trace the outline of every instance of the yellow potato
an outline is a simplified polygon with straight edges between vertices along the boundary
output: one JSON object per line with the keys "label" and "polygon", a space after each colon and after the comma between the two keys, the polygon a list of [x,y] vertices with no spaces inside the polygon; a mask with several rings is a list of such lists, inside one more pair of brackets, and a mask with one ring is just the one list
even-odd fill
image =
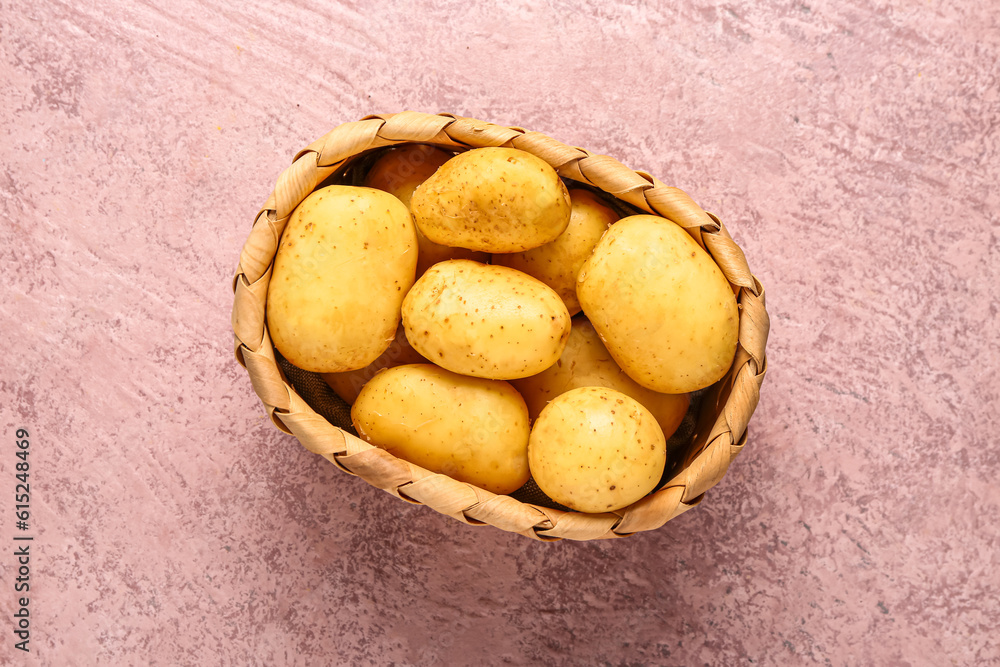
{"label": "yellow potato", "polygon": [[315,372],[338,372],[364,368],[387,349],[400,322],[400,306],[414,279],[417,252],[414,225],[406,207],[396,198],[384,192],[368,188],[335,185],[313,192],[294,210],[285,228],[276,255],[268,290],[266,314],[269,333],[277,350],[296,367]]}
{"label": "yellow potato", "polygon": [[493,253],[519,252],[548,243],[563,233],[569,222],[571,206],[567,189],[551,165],[531,154],[514,148],[486,147],[461,153],[448,161],[416,189],[411,200],[411,210],[416,224],[423,234],[434,243]]}
{"label": "yellow potato", "polygon": [[566,230],[555,240],[542,246],[519,253],[495,254],[491,263],[511,267],[533,276],[553,288],[563,300],[572,316],[581,311],[576,292],[577,276],[582,266],[607,228],[618,219],[618,215],[598,197],[589,191],[577,188],[569,190],[572,203],[571,218]]}
{"label": "yellow potato", "polygon": [[739,311],[732,288],[714,261],[681,227],[666,219],[649,215],[636,215],[619,220],[605,233],[578,276],[577,292],[582,308],[619,366],[640,385],[663,393],[685,393],[709,386],[723,377],[732,364],[738,339]]}
{"label": "yellow potato", "polygon": [[557,362],[537,375],[510,381],[527,403],[530,419],[535,420],[547,404],[557,396],[576,388],[591,386],[607,387],[619,391],[636,400],[653,414],[665,437],[668,438],[676,431],[688,410],[690,399],[689,394],[668,394],[656,392],[639,385],[622,371],[608,352],[590,322],[585,317],[575,317],[572,322],[572,329],[564,351]]}
{"label": "yellow potato", "polygon": [[394,339],[386,350],[374,361],[362,369],[338,373],[323,373],[322,377],[338,396],[349,404],[353,404],[364,385],[381,370],[405,364],[423,363],[427,361],[408,344],[402,324],[397,329]]}
{"label": "yellow potato", "polygon": [[408,207],[415,188],[432,175],[441,166],[451,158],[453,154],[429,145],[419,144],[405,144],[389,150],[377,160],[366,175],[364,185],[385,191],[397,197]]}
{"label": "yellow potato", "polygon": [[[395,196],[409,208],[414,189],[433,174],[437,169],[453,156],[453,154],[431,146],[420,144],[406,144],[399,147],[391,149],[374,164],[366,176],[364,185],[385,191]],[[419,249],[416,276],[421,276],[432,264],[449,259],[462,258],[485,262],[489,259],[487,253],[433,243],[422,234],[418,227],[417,238]]]}
{"label": "yellow potato", "polygon": [[528,450],[530,471],[539,488],[553,500],[577,511],[594,513],[617,510],[636,502],[653,490],[663,474],[666,458],[665,438],[651,413],[633,399],[615,390],[602,387],[581,387],[557,396],[541,413],[531,429]]}
{"label": "yellow potato", "polygon": [[449,260],[434,265],[415,283],[402,304],[402,319],[408,340],[415,350],[429,360],[449,370],[471,376],[504,380],[534,375],[557,361],[570,334],[570,318],[565,306],[554,291],[536,279],[510,268],[483,264],[468,260]]}
{"label": "yellow potato", "polygon": [[401,365],[380,372],[363,387],[351,410],[352,421],[360,437],[400,458],[422,467],[480,487],[497,494],[511,493],[521,487],[528,479],[527,445],[529,433],[527,410],[520,395],[506,382],[462,376],[430,364]]}

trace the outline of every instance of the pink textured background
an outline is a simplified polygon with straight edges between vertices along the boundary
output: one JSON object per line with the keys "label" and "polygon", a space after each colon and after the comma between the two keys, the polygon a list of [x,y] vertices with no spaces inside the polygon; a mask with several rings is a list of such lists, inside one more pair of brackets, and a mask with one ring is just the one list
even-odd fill
{"label": "pink textured background", "polygon": [[[566,2],[260,3],[38,2],[15,0],[0,7],[0,308],[5,342],[0,374],[0,663],[50,665],[985,665],[1000,662],[1000,453],[1000,321],[1000,4],[934,0],[683,3]],[[772,324],[769,373],[745,451],[701,506],[657,531],[610,542],[541,544],[489,528],[472,528],[401,502],[340,472],[272,427],[231,351],[230,280],[254,216],[293,153],[338,124],[372,111],[443,111],[535,129],[658,175],[725,220],[766,288]],[[13,650],[14,428],[32,432],[32,654]]]}

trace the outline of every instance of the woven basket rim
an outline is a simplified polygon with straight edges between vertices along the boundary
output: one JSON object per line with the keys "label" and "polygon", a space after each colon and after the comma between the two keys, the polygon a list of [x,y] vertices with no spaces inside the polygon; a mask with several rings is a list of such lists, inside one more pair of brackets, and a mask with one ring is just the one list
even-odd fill
{"label": "woven basket rim", "polygon": [[[765,349],[769,326],[762,283],[751,273],[744,254],[719,218],[701,208],[681,189],[667,186],[648,173],[632,170],[613,158],[566,145],[544,134],[445,113],[404,112],[372,115],[340,125],[296,154],[291,165],[278,177],[273,191],[255,219],[233,279],[234,301],[232,315],[235,358],[247,370],[252,385],[276,427],[295,436],[304,447],[323,456],[343,470],[406,501],[423,505],[470,525],[489,525],[540,540],[584,540],[620,537],[655,529],[698,504],[707,490],[719,482],[746,442],[748,423],[756,407],[767,366]],[[299,396],[281,372],[265,325],[266,299],[272,264],[285,225],[295,207],[315,188],[357,158],[376,149],[409,143],[420,143],[456,150],[502,145],[522,149],[547,161],[563,178],[588,185],[640,211],[665,218],[681,226],[708,252],[736,291],[740,310],[739,341],[733,364],[725,377],[709,389],[701,405],[692,453],[678,473],[645,498],[616,512],[593,514],[552,509],[495,494],[408,463],[328,422]]]}

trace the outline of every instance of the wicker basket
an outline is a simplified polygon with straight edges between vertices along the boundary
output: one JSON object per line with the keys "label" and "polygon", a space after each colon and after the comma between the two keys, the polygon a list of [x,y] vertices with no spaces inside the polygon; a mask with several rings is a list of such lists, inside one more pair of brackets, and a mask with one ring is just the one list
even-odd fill
{"label": "wicker basket", "polygon": [[[747,440],[747,424],[757,404],[766,368],[765,346],[769,328],[762,285],[750,271],[744,255],[718,218],[704,211],[680,189],[666,186],[648,174],[631,170],[612,158],[568,146],[539,133],[446,114],[406,112],[373,116],[343,124],[296,155],[293,164],[280,175],[270,197],[258,215],[242,252],[233,285],[235,295],[232,317],[237,361],[246,368],[254,389],[278,428],[295,436],[302,445],[346,471],[406,501],[424,505],[470,525],[486,524],[541,540],[613,538],[655,529],[699,503],[707,490],[719,482]],[[686,457],[657,490],[623,510],[596,515],[566,511],[495,494],[408,463],[367,443],[322,416],[303,399],[272,346],[265,321],[265,304],[272,265],[282,231],[293,210],[308,194],[329,179],[339,177],[379,148],[410,142],[425,143],[456,151],[487,146],[512,146],[543,158],[565,179],[588,185],[615,197],[625,209],[663,216],[684,227],[710,254],[737,291],[740,308],[739,346],[730,372],[702,396]]]}

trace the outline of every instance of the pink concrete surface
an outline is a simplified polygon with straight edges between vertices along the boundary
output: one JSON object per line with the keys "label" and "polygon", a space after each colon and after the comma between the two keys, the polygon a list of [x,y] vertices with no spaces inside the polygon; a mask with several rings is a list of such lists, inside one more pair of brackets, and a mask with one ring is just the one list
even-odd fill
{"label": "pink concrete surface", "polygon": [[[1000,333],[1000,5],[995,2],[879,0],[641,4],[620,2],[227,3],[13,2],[0,8],[0,307],[5,341],[0,377],[0,665],[1000,665],[1000,448]],[[656,531],[610,542],[543,544],[487,527],[473,528],[394,498],[342,473],[272,427],[232,351],[230,281],[253,218],[293,153],[336,125],[370,113],[407,109],[454,113],[532,129],[618,159],[684,189],[727,223],[766,289],[772,323],[768,375],[746,449],[701,506]],[[15,650],[15,535],[31,535],[30,654]],[[30,431],[31,530],[15,530],[16,428]]]}

